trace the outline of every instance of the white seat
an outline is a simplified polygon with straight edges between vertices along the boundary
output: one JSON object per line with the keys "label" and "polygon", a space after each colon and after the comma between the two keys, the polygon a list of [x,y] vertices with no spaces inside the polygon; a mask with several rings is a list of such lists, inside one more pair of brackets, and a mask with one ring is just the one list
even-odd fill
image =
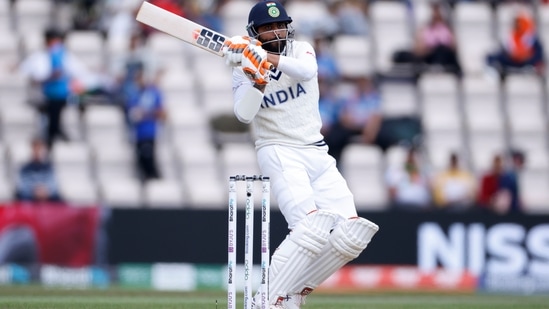
{"label": "white seat", "polygon": [[473,169],[477,172],[488,170],[492,163],[493,157],[497,154],[501,155],[505,153],[507,146],[506,141],[501,134],[495,133],[488,133],[480,134],[480,133],[469,137],[470,160]]}
{"label": "white seat", "polygon": [[92,148],[93,156],[94,169],[96,173],[96,177],[101,180],[106,178],[113,179],[137,178],[136,170],[136,166],[134,152],[132,146],[128,143],[122,143],[116,145],[114,144],[107,147],[103,147],[99,145]]}
{"label": "white seat", "polygon": [[13,10],[15,21],[15,23],[18,33],[28,33],[37,32],[42,33],[52,22],[51,18],[53,9],[53,1],[35,0],[18,0],[14,2]]}
{"label": "white seat", "polygon": [[509,123],[510,132],[535,132],[533,133],[545,132],[546,128],[547,118],[543,111],[543,89],[541,81],[537,76],[526,74],[512,74],[507,77],[503,86],[503,90],[506,102],[506,110]]}
{"label": "white seat", "polygon": [[12,182],[5,176],[7,175],[0,174],[0,202],[10,202],[13,200],[14,196],[13,188],[14,186]]}
{"label": "white seat", "polygon": [[408,148],[400,145],[391,145],[386,151],[385,153],[384,162],[383,166],[385,170],[399,166],[404,162],[406,157],[408,153]]}
{"label": "white seat", "polygon": [[381,84],[380,89],[380,93],[382,100],[381,107],[384,115],[389,117],[410,116],[415,116],[419,114],[419,109],[417,99],[416,88],[413,84],[405,83],[394,83],[386,82]]}
{"label": "white seat", "polygon": [[485,60],[487,54],[496,48],[498,41],[494,36],[493,27],[494,20],[491,7],[485,1],[460,1],[455,4],[453,11],[453,21],[456,37],[459,59],[465,73],[470,74],[480,73],[484,70],[486,61]]}
{"label": "white seat", "polygon": [[91,105],[86,107],[83,117],[83,123],[87,141],[93,145],[99,145],[107,143],[121,143],[127,141],[127,128],[123,111],[120,107],[112,105]]}
{"label": "white seat", "polygon": [[179,208],[183,207],[185,202],[181,184],[175,180],[167,180],[150,180],[145,183],[143,187],[145,206],[152,208]]}
{"label": "white seat", "polygon": [[380,72],[386,72],[392,67],[392,57],[395,51],[400,50],[409,50],[412,46],[413,31],[406,6],[403,2],[391,1],[374,1],[370,6],[369,12],[370,16],[372,36],[375,56],[376,69]]}
{"label": "white seat", "polygon": [[463,102],[465,115],[465,120],[470,136],[478,132],[498,132],[503,135],[504,129],[504,115],[501,103],[500,86],[497,80],[478,77],[465,76],[463,82]]}
{"label": "white seat", "polygon": [[260,174],[259,168],[257,163],[255,147],[250,143],[226,143],[223,144],[219,154],[220,161],[223,166],[224,174],[228,176],[233,175],[256,175]]}
{"label": "white seat", "polygon": [[86,143],[76,142],[62,142],[56,141],[53,145],[51,152],[51,159],[57,174],[59,178],[74,179],[78,179],[83,178],[88,179],[92,179],[92,159],[89,147]]}
{"label": "white seat", "polygon": [[371,63],[372,65],[371,47],[369,37],[365,36],[351,35],[339,35],[334,38],[332,45],[337,66],[340,72],[344,76],[355,77],[371,73],[373,69]]}
{"label": "white seat", "polygon": [[525,212],[529,214],[548,214],[549,210],[547,207],[547,201],[549,201],[549,183],[549,170],[530,170],[528,169],[521,172],[519,180],[521,189],[521,198],[524,202]]}
{"label": "white seat", "polygon": [[[206,69],[198,71],[196,77],[200,91],[202,95],[201,106],[208,116],[211,117],[222,114],[226,114],[228,113],[233,114],[233,106],[232,77],[231,71],[226,68],[218,68],[210,70]],[[216,71],[216,74],[212,75],[212,71]]]}
{"label": "white seat", "polygon": [[30,141],[14,141],[10,143],[6,143],[6,153],[8,161],[8,168],[7,172],[10,179],[16,179],[18,172],[22,165],[31,159],[32,153],[31,148]]}
{"label": "white seat", "polygon": [[301,35],[313,36],[318,33],[330,34],[337,30],[336,24],[327,7],[324,3],[317,1],[290,1],[285,6],[287,13],[293,20],[292,24],[297,30],[298,28]]}
{"label": "white seat", "polygon": [[248,0],[234,0],[230,1],[226,1],[220,9],[219,14],[223,21],[223,33],[230,37],[236,35],[242,35],[246,33],[246,26],[248,22],[248,13],[255,3],[254,1]]}
{"label": "white seat", "polygon": [[[196,104],[197,97],[196,88],[196,77],[191,71],[176,67],[174,68],[170,68],[163,72],[160,77],[158,83],[158,87],[162,90],[166,103],[172,103],[185,106]],[[176,102],[173,101],[175,98]]]}
{"label": "white seat", "polygon": [[191,208],[206,209],[224,209],[228,203],[227,186],[222,180],[219,174],[216,166],[211,165],[209,166],[189,166],[183,169],[183,181],[184,189],[188,196],[187,200]]}
{"label": "white seat", "polygon": [[208,140],[201,139],[192,144],[177,144],[175,149],[178,161],[180,162],[182,170],[184,170],[193,166],[212,166],[216,165],[217,159],[217,152],[212,143]]}
{"label": "white seat", "polygon": [[59,190],[63,200],[72,206],[91,207],[98,206],[99,202],[100,202],[98,189],[96,184],[91,178],[85,177],[59,177]]}
{"label": "white seat", "polygon": [[8,72],[2,72],[0,75],[0,107],[3,111],[4,108],[20,107],[19,106],[27,104],[29,85],[30,84],[28,79],[19,74],[15,74]]}
{"label": "white seat", "polygon": [[72,53],[80,60],[85,63],[90,68],[97,71],[102,70],[105,66],[105,53],[104,40],[100,32],[91,30],[73,30],[66,34],[65,40],[68,51]]}
{"label": "white seat", "polygon": [[11,67],[16,65],[20,59],[19,60],[20,55],[19,44],[19,39],[16,33],[10,31],[6,28],[0,28],[0,34],[3,39],[0,42],[0,72],[9,72]]}
{"label": "white seat", "polygon": [[0,112],[0,128],[2,139],[2,141],[8,143],[20,141],[24,141],[28,142],[40,132],[40,119],[36,110],[26,105],[22,105],[10,108],[3,108]]}
{"label": "white seat", "polygon": [[133,178],[118,178],[120,179],[104,178],[99,183],[99,187],[100,197],[105,206],[116,208],[137,208],[143,206],[142,189],[138,180]]}
{"label": "white seat", "polygon": [[184,68],[187,64],[184,49],[186,43],[162,32],[152,32],[147,40],[147,46],[154,57],[159,60],[160,67],[171,68]]}
{"label": "white seat", "polygon": [[67,134],[70,140],[76,140],[80,141],[84,139],[84,135],[83,131],[80,111],[78,105],[67,105],[63,110],[61,116],[61,124],[65,133]]}
{"label": "white seat", "polygon": [[364,210],[380,210],[385,207],[387,200],[387,193],[383,181],[383,154],[380,148],[376,146],[363,144],[349,144],[343,151],[341,160],[342,166],[341,170],[349,185],[349,187],[354,196],[357,208]]}

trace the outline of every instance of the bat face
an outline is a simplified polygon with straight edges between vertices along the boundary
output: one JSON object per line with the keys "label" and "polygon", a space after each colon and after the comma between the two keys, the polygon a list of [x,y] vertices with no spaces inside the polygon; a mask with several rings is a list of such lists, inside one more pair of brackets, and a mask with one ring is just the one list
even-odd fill
{"label": "bat face", "polygon": [[222,57],[224,56],[222,49],[224,43],[227,38],[223,35],[185,18],[176,14],[170,12],[145,1],[142,4],[136,16],[136,20],[144,24],[166,33],[174,37]]}
{"label": "bat face", "polygon": [[225,37],[211,30],[206,28],[204,28],[195,30],[194,34],[195,44],[200,46],[205,49],[215,53],[221,52],[221,49],[226,39]]}

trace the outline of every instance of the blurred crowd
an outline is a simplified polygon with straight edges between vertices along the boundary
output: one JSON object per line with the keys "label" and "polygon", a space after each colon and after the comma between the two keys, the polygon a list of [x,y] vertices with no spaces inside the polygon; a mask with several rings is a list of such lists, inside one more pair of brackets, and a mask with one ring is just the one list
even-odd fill
{"label": "blurred crowd", "polygon": [[[155,30],[135,22],[136,7],[142,1],[130,0],[55,0],[56,7],[69,7],[74,12],[72,20],[55,22],[44,33],[44,47],[26,55],[15,69],[32,81],[38,94],[33,98],[44,119],[44,130],[31,141],[33,152],[32,159],[21,167],[14,197],[20,200],[49,201],[62,201],[55,179],[55,171],[47,155],[56,140],[70,140],[60,122],[62,111],[68,104],[86,104],[84,98],[90,94],[122,108],[131,138],[140,179],[144,182],[162,177],[156,162],[155,144],[159,132],[167,117],[163,93],[157,82],[166,68],[147,51],[147,39]],[[406,146],[407,152],[401,165],[387,167],[384,179],[390,203],[399,209],[420,210],[446,209],[460,211],[474,209],[489,210],[497,213],[518,212],[522,209],[518,174],[526,159],[521,150],[510,149],[494,156],[491,169],[479,174],[469,169],[458,153],[450,153],[446,169],[433,171],[423,161],[420,118],[412,119],[416,126],[407,130],[406,135],[397,134],[394,126],[407,125],[401,121],[385,117],[382,110],[384,99],[378,88],[387,78],[374,71],[351,75],[342,72],[333,53],[332,41],[339,35],[370,36],[369,6],[378,0],[324,0],[330,16],[318,16],[307,14],[293,17],[299,35],[309,38],[315,46],[319,65],[320,107],[324,124],[323,131],[331,153],[340,166],[347,144],[356,143],[378,146],[384,151],[394,145]],[[459,0],[449,1],[430,1],[429,21],[414,31],[412,47],[395,51],[391,58],[394,65],[406,67],[414,81],[423,73],[432,70],[450,72],[460,78],[464,75],[450,13]],[[510,72],[518,71],[543,76],[545,72],[544,46],[538,34],[534,17],[526,10],[517,10],[512,27],[496,49],[486,55],[486,71],[503,79]],[[67,50],[64,41],[66,33],[74,30],[97,30],[109,41],[127,41],[127,51],[111,61],[108,67],[97,71]],[[150,2],[222,33],[226,30],[220,11],[230,0],[151,0]],[[515,2],[528,6],[534,3],[530,1],[495,1],[488,1],[493,7],[506,2]],[[412,13],[416,1],[403,0]],[[310,2],[305,0],[288,0],[284,2]]]}

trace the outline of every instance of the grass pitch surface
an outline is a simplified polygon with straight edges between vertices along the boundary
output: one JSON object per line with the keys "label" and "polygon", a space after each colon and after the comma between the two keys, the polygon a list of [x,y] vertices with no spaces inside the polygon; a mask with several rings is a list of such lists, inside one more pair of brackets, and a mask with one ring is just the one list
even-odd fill
{"label": "grass pitch surface", "polygon": [[[0,286],[0,309],[70,309],[76,308],[89,309],[185,309],[226,309],[226,292],[161,292],[146,290],[128,290],[115,288],[103,290],[49,289],[38,287],[24,287]],[[438,309],[443,308],[462,309],[515,308],[526,309],[549,308],[549,296],[484,295],[480,294],[446,294],[424,293],[381,293],[370,292],[358,294],[333,294],[321,293],[311,295],[302,309],[402,309]],[[243,307],[240,297],[239,302],[239,308]]]}

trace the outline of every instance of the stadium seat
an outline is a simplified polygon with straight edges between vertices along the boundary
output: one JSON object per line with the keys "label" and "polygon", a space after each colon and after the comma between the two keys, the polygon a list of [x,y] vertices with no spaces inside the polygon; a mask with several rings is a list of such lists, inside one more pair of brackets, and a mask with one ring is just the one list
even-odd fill
{"label": "stadium seat", "polygon": [[487,54],[495,50],[499,41],[494,35],[494,19],[490,5],[486,2],[482,1],[460,1],[455,4],[453,11],[453,25],[455,30],[457,47],[460,63],[463,69],[466,74],[479,74],[485,71]]}
{"label": "stadium seat", "polygon": [[413,29],[406,6],[403,2],[398,1],[376,1],[371,3],[369,11],[371,24],[372,43],[374,47],[376,70],[382,73],[388,72],[392,67],[392,58],[395,51],[400,50],[408,50],[412,47]]}
{"label": "stadium seat", "polygon": [[0,71],[0,109],[9,108],[15,108],[26,105],[28,103],[30,86],[30,81],[26,78],[19,74],[14,74],[10,72],[4,72]]}
{"label": "stadium seat", "polygon": [[389,117],[411,116],[415,116],[419,115],[419,110],[416,86],[410,83],[397,83],[385,82],[380,85],[380,93],[382,100],[381,108],[384,116]]}
{"label": "stadium seat", "polygon": [[30,160],[31,156],[31,148],[30,141],[20,141],[22,140],[9,143],[5,143],[6,149],[8,173],[8,178],[15,181],[17,177],[19,170],[23,164]]}
{"label": "stadium seat", "polygon": [[72,206],[83,207],[92,207],[97,206],[101,203],[98,190],[97,185],[93,179],[86,177],[77,176],[75,177],[61,177],[58,179],[60,192],[63,200]]}
{"label": "stadium seat", "polygon": [[292,26],[302,35],[311,37],[319,33],[332,34],[337,26],[327,7],[324,3],[317,1],[290,1],[285,6],[287,12],[290,17],[292,17],[293,21]]}
{"label": "stadium seat", "polygon": [[361,210],[383,210],[387,202],[387,193],[382,179],[384,162],[383,161],[383,153],[378,146],[354,143],[346,146],[342,154],[341,170],[354,196],[357,208]]}
{"label": "stadium seat", "polygon": [[17,142],[21,141],[30,143],[31,139],[37,135],[40,132],[41,124],[40,118],[36,110],[26,105],[16,106],[0,110],[0,124],[1,140],[7,143]]}
{"label": "stadium seat", "polygon": [[536,75],[526,74],[512,74],[507,77],[503,85],[503,92],[505,103],[505,110],[508,121],[509,131],[511,135],[522,134],[547,134],[547,117],[544,111],[543,87],[541,81]]}
{"label": "stadium seat", "polygon": [[148,180],[143,186],[145,206],[151,208],[182,208],[185,203],[181,184],[176,180],[173,179],[169,180],[163,179],[161,180]]}
{"label": "stadium seat", "polygon": [[53,13],[54,5],[53,1],[45,0],[16,0],[13,5],[14,20],[18,33],[38,33],[42,34],[45,29],[50,26],[52,13]]}
{"label": "stadium seat", "polygon": [[127,128],[124,113],[120,107],[112,105],[88,105],[83,115],[83,122],[85,138],[92,146],[108,143],[117,144],[127,142],[128,138]]}
{"label": "stadium seat", "polygon": [[368,36],[347,35],[337,35],[332,42],[333,51],[333,55],[336,61],[336,63],[341,75],[348,77],[354,77],[361,76],[365,74],[371,74],[374,68],[372,66],[372,58],[370,39]]}
{"label": "stadium seat", "polygon": [[[19,48],[19,39],[16,33],[12,32],[7,28],[0,27],[0,31],[2,39],[3,38],[0,42],[0,71],[2,74],[9,73],[12,67],[18,64],[21,54]],[[0,14],[0,26],[2,18]]]}
{"label": "stadium seat", "polygon": [[52,147],[51,154],[51,159],[57,174],[59,178],[72,179],[81,179],[79,178],[90,179],[93,177],[92,172],[92,158],[88,144],[81,142],[69,142],[55,141]]}
{"label": "stadium seat", "polygon": [[521,198],[524,203],[525,212],[529,214],[547,214],[547,201],[549,201],[549,183],[549,170],[531,170],[527,169],[521,172],[519,180],[521,184]]}
{"label": "stadium seat", "polygon": [[223,34],[224,34],[230,37],[237,35],[242,35],[246,34],[246,26],[248,22],[248,13],[250,9],[256,2],[249,0],[232,0],[230,1],[226,1],[221,7],[219,11],[219,15],[223,21]]}
{"label": "stadium seat", "polygon": [[106,57],[104,40],[102,35],[99,31],[87,30],[72,30],[67,33],[65,40],[67,50],[74,54],[79,60],[86,64],[87,67],[98,72],[106,68],[106,62],[105,61]]}
{"label": "stadium seat", "polygon": [[12,201],[14,196],[13,187],[13,183],[4,175],[0,175],[0,203]]}
{"label": "stadium seat", "polygon": [[68,105],[63,109],[61,117],[61,125],[65,133],[66,133],[70,140],[77,141],[84,141],[84,134],[82,126],[81,112],[78,105]]}
{"label": "stadium seat", "polygon": [[257,164],[256,153],[254,145],[250,143],[226,143],[222,145],[219,154],[220,162],[222,165],[222,174],[227,176],[234,175],[259,175],[260,173],[259,168]]}
{"label": "stadium seat", "polygon": [[214,165],[205,166],[203,165],[198,165],[196,166],[188,166],[183,169],[183,181],[184,191],[188,194],[186,199],[189,203],[189,207],[200,209],[225,209],[228,203],[227,198],[227,186],[228,177],[224,180],[219,173],[218,167]]}
{"label": "stadium seat", "polygon": [[100,197],[105,206],[117,208],[138,208],[143,206],[142,187],[138,180],[134,178],[119,178],[115,179],[109,178],[105,178],[99,181],[99,187]]}
{"label": "stadium seat", "polygon": [[159,60],[159,67],[164,68],[183,68],[188,67],[189,64],[186,60],[184,49],[186,43],[171,36],[165,33],[155,31],[151,33],[147,40],[147,47],[154,58]]}
{"label": "stadium seat", "polygon": [[93,162],[93,166],[96,176],[99,181],[103,181],[105,179],[137,179],[137,176],[135,156],[132,145],[128,143],[123,143],[119,144],[103,145],[92,146]]}

